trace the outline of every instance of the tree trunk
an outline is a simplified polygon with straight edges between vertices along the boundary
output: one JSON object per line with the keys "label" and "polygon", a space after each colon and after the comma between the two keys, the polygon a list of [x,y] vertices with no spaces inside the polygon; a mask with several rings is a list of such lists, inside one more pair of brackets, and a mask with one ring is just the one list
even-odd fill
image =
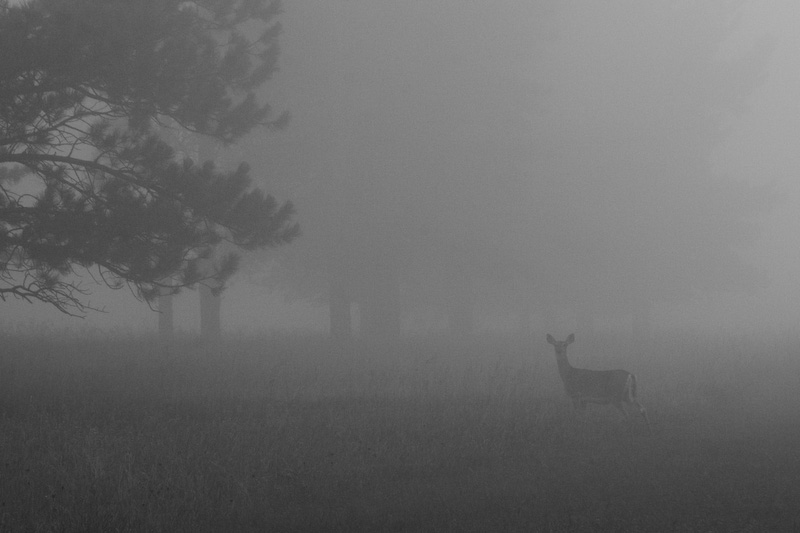
{"label": "tree trunk", "polygon": [[343,276],[338,276],[334,275],[331,278],[329,289],[329,306],[330,332],[331,338],[338,340],[345,340],[351,338],[352,334],[351,297]]}
{"label": "tree trunk", "polygon": [[212,293],[212,288],[205,284],[200,284],[201,337],[206,341],[214,341],[219,339],[221,331],[221,295],[216,295]]}
{"label": "tree trunk", "polygon": [[652,304],[648,301],[641,301],[636,304],[633,312],[632,329],[633,338],[634,342],[646,342],[651,339],[652,331],[651,314]]}
{"label": "tree trunk", "polygon": [[174,319],[173,304],[174,294],[161,294],[158,298],[157,306],[158,310],[158,329],[159,341],[164,352],[168,353],[172,344],[174,336]]}
{"label": "tree trunk", "polygon": [[516,330],[518,335],[523,337],[530,336],[533,331],[532,321],[533,315],[533,311],[530,306],[526,306],[517,311],[517,319]]}
{"label": "tree trunk", "polygon": [[576,312],[576,329],[583,337],[594,334],[594,318],[592,313],[588,309],[579,307]]}
{"label": "tree trunk", "polygon": [[373,278],[367,292],[367,296],[362,317],[362,323],[365,335],[370,338],[380,340],[393,340],[399,337],[400,329],[400,311],[399,282],[392,271],[378,272]]}

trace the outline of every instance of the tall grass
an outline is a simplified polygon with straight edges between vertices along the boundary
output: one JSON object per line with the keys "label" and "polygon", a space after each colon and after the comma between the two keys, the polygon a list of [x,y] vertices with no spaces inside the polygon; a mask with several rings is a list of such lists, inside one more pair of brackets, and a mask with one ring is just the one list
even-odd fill
{"label": "tall grass", "polygon": [[561,388],[551,347],[541,339],[476,338],[460,343],[434,339],[412,339],[390,346],[377,343],[330,344],[326,338],[277,335],[228,340],[211,347],[185,338],[166,356],[153,338],[61,336],[57,339],[17,336],[0,338],[0,531],[792,531],[800,528],[800,399],[800,341],[788,338],[666,336],[642,346],[614,336],[581,337],[569,348],[573,365],[591,368],[623,367],[637,374],[641,398],[651,414],[655,435],[650,437],[636,418],[627,423],[615,410],[594,405],[586,414],[574,413]]}

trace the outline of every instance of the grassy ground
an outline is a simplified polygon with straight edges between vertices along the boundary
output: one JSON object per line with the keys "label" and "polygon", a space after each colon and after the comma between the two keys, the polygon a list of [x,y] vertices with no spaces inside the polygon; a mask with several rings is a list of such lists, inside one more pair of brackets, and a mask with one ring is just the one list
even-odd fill
{"label": "grassy ground", "polygon": [[380,345],[330,346],[324,339],[275,337],[226,342],[213,349],[186,340],[166,359],[150,339],[47,339],[4,337],[0,357],[0,531],[704,531],[799,531],[800,523],[800,340],[781,339],[763,343],[754,339],[664,338],[644,348],[613,338],[579,338],[570,351],[574,365],[592,368],[624,367],[638,374],[640,396],[653,421],[654,435],[649,437],[638,419],[627,424],[614,409],[594,406],[584,415],[574,413],[560,388],[552,348],[543,340],[478,339],[459,347],[432,340],[409,341],[389,350]]}

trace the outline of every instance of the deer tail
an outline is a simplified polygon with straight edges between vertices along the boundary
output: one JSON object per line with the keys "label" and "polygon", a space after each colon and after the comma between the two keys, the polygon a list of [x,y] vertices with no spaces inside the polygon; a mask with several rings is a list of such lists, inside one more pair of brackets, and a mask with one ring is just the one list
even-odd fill
{"label": "deer tail", "polygon": [[636,376],[633,374],[629,374],[628,383],[628,402],[632,402],[636,399],[637,395],[637,389]]}

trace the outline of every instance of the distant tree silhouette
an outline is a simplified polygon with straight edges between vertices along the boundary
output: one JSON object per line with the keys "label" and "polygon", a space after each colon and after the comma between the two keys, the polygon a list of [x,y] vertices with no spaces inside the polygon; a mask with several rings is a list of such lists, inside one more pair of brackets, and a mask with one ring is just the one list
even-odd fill
{"label": "distant tree silhouette", "polygon": [[768,191],[748,184],[742,176],[716,176],[711,156],[764,77],[770,50],[760,44],[726,54],[726,40],[735,34],[736,3],[607,2],[573,5],[555,0],[501,1],[492,8],[450,0],[434,3],[399,3],[391,0],[297,1],[286,21],[294,30],[287,38],[280,86],[290,107],[304,110],[288,136],[248,157],[267,165],[281,157],[281,171],[293,176],[297,202],[304,206],[304,242],[283,250],[272,273],[295,295],[329,303],[334,334],[349,330],[351,303],[359,304],[361,327],[396,324],[397,311],[387,312],[391,305],[437,313],[461,336],[489,314],[518,313],[523,327],[537,315],[544,321],[576,320],[587,330],[598,317],[626,318],[645,337],[658,305],[687,302],[702,294],[758,287],[759,274],[737,252],[758,237],[758,218],[769,206]]}

